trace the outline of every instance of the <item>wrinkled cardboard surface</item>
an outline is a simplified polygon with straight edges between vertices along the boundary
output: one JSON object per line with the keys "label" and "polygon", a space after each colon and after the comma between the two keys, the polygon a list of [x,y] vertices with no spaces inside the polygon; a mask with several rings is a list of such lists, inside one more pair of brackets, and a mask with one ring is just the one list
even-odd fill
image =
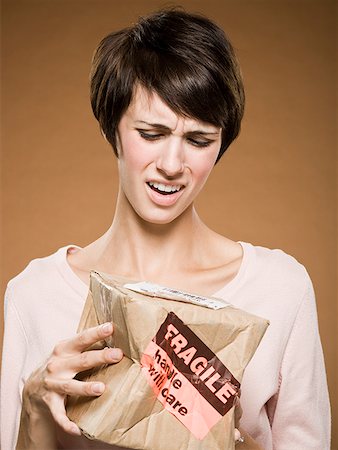
{"label": "wrinkled cardboard surface", "polygon": [[196,439],[187,428],[174,416],[164,409],[141,371],[140,361],[143,353],[156,334],[168,313],[172,311],[210,348],[230,371],[237,380],[241,381],[244,370],[254,353],[268,326],[269,321],[230,306],[215,311],[201,306],[192,305],[172,300],[151,297],[123,288],[121,283],[129,281],[92,271],[89,292],[80,322],[79,331],[111,320],[114,325],[114,335],[101,345],[121,348],[125,356],[120,363],[103,367],[85,375],[85,380],[105,382],[106,391],[99,398],[71,398],[67,405],[67,413],[71,420],[75,421],[86,436],[126,448],[148,450],[171,450],[175,449],[198,450],[206,449],[221,450],[234,450],[234,408],[225,414],[212,428],[203,440]]}

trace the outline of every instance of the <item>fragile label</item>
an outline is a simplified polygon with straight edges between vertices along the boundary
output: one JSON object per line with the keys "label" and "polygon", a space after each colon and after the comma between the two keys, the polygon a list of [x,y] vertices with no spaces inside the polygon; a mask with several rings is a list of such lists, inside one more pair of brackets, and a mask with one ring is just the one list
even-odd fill
{"label": "fragile label", "polygon": [[207,297],[163,286],[147,282],[139,282],[137,283],[130,283],[124,284],[123,288],[124,287],[139,293],[144,294],[155,297],[155,296],[167,299],[180,301],[193,304],[210,308],[215,310],[223,308],[230,305],[227,302],[214,298]]}
{"label": "fragile label", "polygon": [[198,439],[202,440],[210,430],[233,406],[240,387],[240,384],[214,353],[201,341],[199,337],[171,311],[167,316],[156,335],[147,347],[141,359],[142,371],[164,408],[174,415]]}

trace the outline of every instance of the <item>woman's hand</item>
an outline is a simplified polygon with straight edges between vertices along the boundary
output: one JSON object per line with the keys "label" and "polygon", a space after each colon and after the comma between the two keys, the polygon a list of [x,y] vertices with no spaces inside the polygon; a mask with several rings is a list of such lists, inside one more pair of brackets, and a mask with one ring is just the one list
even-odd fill
{"label": "woman's hand", "polygon": [[243,412],[241,407],[239,398],[240,396],[240,392],[237,398],[237,402],[235,406],[235,440],[236,450],[263,450],[261,446],[244,430],[240,426],[240,420]]}
{"label": "woman's hand", "polygon": [[239,428],[239,432],[242,439],[241,441],[237,441],[236,444],[236,450],[264,450],[246,431],[241,428]]}
{"label": "woman's hand", "polygon": [[75,337],[57,344],[45,365],[34,372],[26,382],[23,392],[23,403],[19,436],[17,449],[24,448],[54,448],[46,447],[47,441],[52,439],[55,422],[66,432],[75,435],[81,435],[80,431],[76,424],[67,417],[65,407],[65,402],[67,395],[91,396],[95,397],[101,395],[105,389],[105,385],[100,382],[85,382],[74,379],[75,375],[80,372],[105,364],[117,363],[124,357],[120,349],[107,347],[99,350],[87,350],[91,346],[113,334],[113,327],[111,323],[106,323],[102,325],[84,330]]}
{"label": "woman's hand", "polygon": [[240,430],[239,432],[240,425],[240,421],[243,411],[240,402],[240,398],[241,392],[239,389],[236,399],[234,409],[235,407],[234,414],[235,426],[234,435],[235,443],[237,444],[242,442],[242,436]]}

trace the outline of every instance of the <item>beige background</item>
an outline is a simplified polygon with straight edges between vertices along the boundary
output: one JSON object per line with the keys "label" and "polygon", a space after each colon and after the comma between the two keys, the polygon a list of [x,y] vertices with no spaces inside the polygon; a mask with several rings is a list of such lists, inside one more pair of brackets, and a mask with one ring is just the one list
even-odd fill
{"label": "beige background", "polygon": [[[230,36],[238,52],[246,82],[247,106],[241,135],[216,168],[197,204],[200,214],[213,228],[233,239],[285,250],[306,266],[311,276],[316,290],[320,328],[326,361],[335,421],[332,449],[337,450],[337,391],[335,387],[337,363],[337,322],[336,155],[335,54],[336,2],[316,0],[272,1],[209,1],[181,1],[187,9],[205,13],[218,22]],[[88,74],[92,52],[100,39],[114,29],[128,25],[140,15],[153,10],[165,3],[158,1],[59,0],[31,1],[3,1],[2,100],[3,110],[2,133],[3,141],[2,164],[2,295],[8,280],[22,270],[31,259],[48,255],[61,246],[71,243],[85,245],[94,240],[108,228],[112,219],[117,182],[116,164],[111,150],[101,137],[91,112],[88,97]]]}

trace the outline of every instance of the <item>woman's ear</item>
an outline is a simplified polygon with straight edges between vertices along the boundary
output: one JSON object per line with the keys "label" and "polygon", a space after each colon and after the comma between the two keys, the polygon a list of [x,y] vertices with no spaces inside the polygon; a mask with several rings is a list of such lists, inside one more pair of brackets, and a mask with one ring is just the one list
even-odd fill
{"label": "woman's ear", "polygon": [[[115,147],[115,149],[113,148],[114,151],[117,156],[118,157],[119,157],[120,151],[120,141],[119,137],[118,132],[116,132]],[[101,134],[108,144],[110,144],[110,143],[107,138],[106,135],[102,129],[103,128],[100,128],[100,132]]]}
{"label": "woman's ear", "polygon": [[108,142],[106,135],[100,126],[100,132],[104,139]]}
{"label": "woman's ear", "polygon": [[116,130],[115,145],[115,150],[118,158],[120,157],[121,147],[121,143],[119,135],[118,130]]}

